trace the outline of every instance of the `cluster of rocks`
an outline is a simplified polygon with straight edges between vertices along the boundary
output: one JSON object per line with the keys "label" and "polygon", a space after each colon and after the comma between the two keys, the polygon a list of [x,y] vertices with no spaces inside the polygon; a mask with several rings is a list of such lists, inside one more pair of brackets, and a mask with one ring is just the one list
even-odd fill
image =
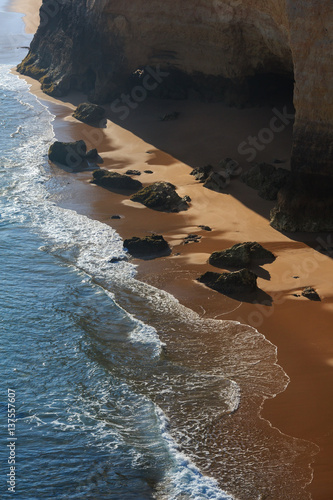
{"label": "cluster of rocks", "polygon": [[190,234],[184,238],[184,244],[195,243],[199,243],[202,237],[200,235],[194,234]]}
{"label": "cluster of rocks", "polygon": [[266,249],[257,242],[246,242],[233,245],[233,246],[222,251],[212,253],[209,259],[209,263],[215,267],[224,268],[241,268],[236,271],[220,273],[212,272],[207,272],[198,278],[198,281],[215,290],[226,295],[232,296],[233,298],[244,299],[244,296],[252,296],[260,291],[257,285],[257,275],[251,270],[247,268],[254,264],[260,264],[273,262],[276,258],[273,253]]}
{"label": "cluster of rocks", "polygon": [[290,171],[283,168],[277,168],[270,164],[265,163],[261,163],[253,166],[241,175],[241,179],[245,184],[254,189],[257,190],[260,197],[266,200],[276,200],[278,193],[282,187],[286,185],[291,175]]}
{"label": "cluster of rocks", "polygon": [[98,154],[97,148],[87,151],[86,141],[80,140],[73,142],[64,142],[56,141],[49,147],[48,156],[49,160],[55,163],[72,169],[73,171],[90,167],[90,163],[100,163],[103,161]]}
{"label": "cluster of rocks", "polygon": [[213,190],[217,192],[224,192],[226,188],[229,184],[231,179],[240,175],[242,170],[238,162],[230,158],[226,158],[220,162],[217,168],[215,168],[211,165],[204,166],[193,169],[190,175],[194,175],[195,179],[204,184],[204,187]]}

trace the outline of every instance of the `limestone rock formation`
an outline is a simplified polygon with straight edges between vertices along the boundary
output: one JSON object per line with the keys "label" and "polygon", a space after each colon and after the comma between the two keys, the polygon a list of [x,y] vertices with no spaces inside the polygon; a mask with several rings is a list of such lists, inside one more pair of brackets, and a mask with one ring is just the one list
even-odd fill
{"label": "limestone rock formation", "polygon": [[44,0],[41,10],[41,23],[32,43],[29,53],[17,70],[39,80],[45,93],[59,97],[72,89],[84,91],[92,102],[111,102],[111,111],[122,117],[126,117],[126,108],[120,94],[126,89],[129,99],[141,98],[151,92],[160,97],[184,98],[192,87],[203,96],[212,91],[233,105],[241,106],[247,103],[259,77],[274,75],[272,81],[287,76],[294,85],[295,120],[292,159],[292,171],[333,176],[333,66],[331,62],[333,43],[333,17],[332,0],[189,0],[185,1],[173,0],[75,0]]}

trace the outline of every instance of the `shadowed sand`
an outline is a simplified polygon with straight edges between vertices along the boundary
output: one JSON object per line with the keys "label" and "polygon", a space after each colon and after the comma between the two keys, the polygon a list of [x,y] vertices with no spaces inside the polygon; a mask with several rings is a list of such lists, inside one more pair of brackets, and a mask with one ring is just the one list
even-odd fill
{"label": "shadowed sand", "polygon": [[[97,147],[104,161],[102,167],[124,172],[130,168],[140,170],[142,174],[138,179],[145,184],[160,180],[172,182],[181,196],[189,195],[192,200],[189,210],[178,214],[165,214],[147,209],[123,196],[90,184],[91,171],[69,175],[54,166],[54,172],[64,183],[61,205],[111,225],[122,237],[141,236],[153,231],[163,235],[172,248],[172,256],[151,261],[138,261],[138,278],[173,294],[182,303],[205,317],[236,320],[255,327],[278,347],[278,361],[291,379],[288,388],[276,398],[265,402],[262,415],[283,433],[311,441],[321,447],[314,464],[314,480],[309,488],[314,500],[329,500],[333,490],[331,467],[333,460],[333,441],[332,432],[333,410],[332,389],[333,349],[332,345],[333,325],[333,260],[316,249],[323,246],[333,247],[332,235],[284,235],[271,228],[268,222],[269,212],[275,203],[262,200],[255,191],[234,179],[223,195],[206,189],[189,175],[193,167],[211,163],[215,165],[226,156],[238,160],[244,170],[249,167],[245,156],[238,153],[238,145],[250,135],[256,136],[263,127],[267,127],[272,116],[272,109],[264,108],[240,110],[227,108],[222,103],[203,103],[196,101],[158,101],[150,98],[142,103],[124,120],[108,111],[107,128],[99,129],[80,123],[71,117],[72,109],[85,98],[78,94],[57,101],[41,93],[38,82],[26,78],[35,93],[57,117],[54,123],[57,140],[84,139],[89,147]],[[207,270],[220,272],[206,263],[210,253],[244,241],[257,241],[277,255],[276,262],[264,266],[259,275],[258,286],[274,299],[271,306],[241,303],[210,290],[196,282],[196,278]],[[256,161],[272,162],[276,158],[287,161],[282,165],[288,169],[291,149],[292,129],[291,123],[257,156]],[[28,13],[25,19],[30,32],[34,31],[38,18],[35,14],[41,1],[14,1],[15,10]],[[321,303],[298,297],[305,286],[314,286],[322,299]],[[158,117],[173,110],[181,112],[178,121],[161,122]],[[195,233],[202,237],[199,243],[184,244],[184,236]],[[199,224],[212,227],[211,233],[200,229]],[[120,220],[109,220],[114,213],[123,216]],[[148,168],[153,174],[143,173]]]}

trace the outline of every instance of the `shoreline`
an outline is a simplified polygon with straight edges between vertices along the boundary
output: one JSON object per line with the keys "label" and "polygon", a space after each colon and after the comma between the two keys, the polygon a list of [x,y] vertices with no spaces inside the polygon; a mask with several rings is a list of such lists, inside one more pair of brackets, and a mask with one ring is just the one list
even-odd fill
{"label": "shoreline", "polygon": [[[70,115],[75,106],[66,98],[59,100],[49,98],[39,90],[39,83],[24,77],[32,86],[30,90],[57,116],[54,123],[56,138],[62,140],[95,138],[90,142],[99,141],[97,148],[105,161],[103,167],[123,172],[130,168],[152,168],[154,175],[142,174],[139,179],[145,184],[164,179],[173,182],[181,196],[188,194],[194,200],[189,211],[176,214],[161,214],[126,202],[125,198],[88,183],[92,173],[67,174],[55,168],[55,173],[70,181],[59,204],[111,225],[110,216],[121,211],[124,219],[112,222],[112,226],[123,237],[146,235],[150,230],[163,234],[172,246],[173,254],[181,253],[152,261],[138,261],[138,279],[170,292],[183,304],[204,316],[240,321],[253,326],[278,348],[278,361],[291,379],[288,388],[274,399],[266,399],[261,415],[286,434],[311,441],[320,446],[321,452],[315,457],[314,479],[309,489],[315,500],[326,500],[333,487],[330,471],[333,455],[331,424],[333,412],[333,405],[326,396],[332,392],[332,378],[333,354],[331,342],[331,329],[333,305],[333,290],[329,279],[333,270],[333,261],[303,243],[289,239],[269,226],[267,216],[274,203],[266,202],[258,197],[257,193],[238,181],[234,181],[226,195],[206,190],[189,175],[191,167],[211,162],[230,156],[241,138],[257,131],[269,120],[271,110],[259,109],[242,112],[215,103],[211,106],[192,102],[145,102],[124,123],[109,123],[106,130],[94,129],[73,119]],[[275,298],[272,307],[238,303],[206,288],[195,282],[196,277],[208,270],[215,270],[205,262],[211,252],[231,246],[235,243],[256,240],[277,255],[277,260],[263,269],[270,274],[270,280],[259,278],[258,285]],[[269,161],[276,157],[286,156],[290,143],[290,131],[286,131],[265,151],[259,161]],[[322,297],[322,302],[316,303],[292,296],[306,286],[314,286]],[[182,114],[179,122],[157,123],[155,116],[173,110],[176,105]],[[210,133],[208,137],[200,119],[204,109],[210,113]],[[202,236],[201,242],[184,245],[183,238],[192,232]],[[221,113],[224,117],[223,135],[228,145],[216,147],[220,141]],[[27,10],[26,2],[18,1],[12,7],[17,11]],[[199,224],[210,225],[213,230],[211,234],[197,229]],[[186,137],[193,142],[191,150],[183,152]],[[238,121],[240,114],[245,116],[243,130]],[[31,13],[40,0],[29,3]],[[81,95],[75,95],[73,102],[79,102]],[[140,137],[134,133],[140,131]]]}

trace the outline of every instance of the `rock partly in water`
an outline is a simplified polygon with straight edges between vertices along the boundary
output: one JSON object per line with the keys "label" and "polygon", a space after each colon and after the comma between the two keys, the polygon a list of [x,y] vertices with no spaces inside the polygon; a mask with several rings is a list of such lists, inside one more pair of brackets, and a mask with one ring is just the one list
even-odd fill
{"label": "rock partly in water", "polygon": [[144,258],[154,258],[158,256],[168,255],[171,251],[169,245],[161,235],[154,234],[143,238],[135,237],[125,240],[123,245],[133,257]]}
{"label": "rock partly in water", "polygon": [[210,174],[213,170],[213,167],[210,165],[206,165],[206,166],[194,168],[190,174],[190,175],[194,176],[194,178],[200,182],[205,182],[208,178]]}
{"label": "rock partly in water", "polygon": [[95,104],[89,103],[81,103],[76,109],[73,114],[73,117],[80,121],[89,124],[96,124],[105,118],[105,111],[103,107]]}
{"label": "rock partly in water", "polygon": [[244,294],[251,294],[257,290],[257,276],[251,271],[245,268],[238,271],[227,273],[223,273],[207,272],[197,279],[197,280],[210,288],[224,294],[233,294],[237,293]]}
{"label": "rock partly in water", "polygon": [[48,153],[48,157],[50,161],[69,167],[74,169],[80,166],[86,157],[87,147],[83,140],[78,140],[80,141],[66,143],[57,141],[52,144],[49,149]]}
{"label": "rock partly in water", "polygon": [[205,225],[199,225],[198,227],[205,231],[212,231],[212,230],[209,226]]}
{"label": "rock partly in water", "polygon": [[276,207],[272,209],[270,225],[279,231],[294,232],[329,232],[333,231],[333,176],[320,175],[314,174],[297,174],[291,176],[287,184],[280,190]]}
{"label": "rock partly in water", "polygon": [[276,200],[279,191],[288,181],[291,174],[288,170],[281,168],[276,168],[272,165],[265,163],[261,163],[252,167],[241,176],[241,180],[250,187],[257,190],[260,197],[267,200]]}
{"label": "rock partly in water", "polygon": [[218,192],[224,192],[227,186],[229,185],[230,181],[230,177],[223,172],[211,172],[211,173],[207,179],[204,183],[204,187],[212,190]]}
{"label": "rock partly in water", "polygon": [[209,259],[209,263],[215,267],[224,268],[230,267],[241,268],[247,267],[255,263],[266,263],[273,262],[276,258],[273,253],[266,249],[256,242],[246,242],[233,245],[232,247],[222,251],[212,253]]}
{"label": "rock partly in water", "polygon": [[142,186],[141,182],[137,181],[126,175],[120,174],[116,172],[110,171],[104,169],[100,169],[93,172],[93,179],[91,182],[100,186],[110,189],[122,190],[131,191],[136,191],[141,190]]}
{"label": "rock partly in water", "polygon": [[131,197],[132,201],[141,203],[147,207],[158,211],[171,212],[177,212],[187,210],[188,206],[187,202],[177,194],[175,186],[167,182],[157,182],[145,187]]}
{"label": "rock partly in water", "polygon": [[321,299],[319,295],[316,291],[316,290],[311,287],[308,287],[303,290],[302,295],[310,300],[315,301],[321,301]]}

